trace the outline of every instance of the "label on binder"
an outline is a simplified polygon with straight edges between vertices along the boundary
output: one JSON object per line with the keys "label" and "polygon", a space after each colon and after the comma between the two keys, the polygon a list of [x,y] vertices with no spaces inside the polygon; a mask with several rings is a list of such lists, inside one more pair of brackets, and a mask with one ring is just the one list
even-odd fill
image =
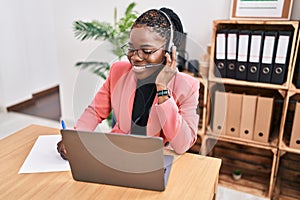
{"label": "label on binder", "polygon": [[226,35],[222,33],[218,33],[217,36],[216,41],[217,39],[216,44],[217,42],[216,49],[216,59],[220,60],[225,59],[225,54],[226,50],[225,52],[226,44]]}
{"label": "label on binder", "polygon": [[251,40],[251,46],[250,51],[249,62],[258,63],[259,61],[260,56],[260,52],[262,36],[260,35],[252,35]]}
{"label": "label on binder", "polygon": [[287,53],[288,49],[289,41],[290,37],[289,36],[281,35],[279,37],[277,50],[276,54],[275,63],[281,64],[285,64],[286,60]]}
{"label": "label on binder", "polygon": [[268,64],[272,64],[273,52],[275,40],[275,37],[273,36],[265,36],[264,45],[263,54],[262,63]]}
{"label": "label on binder", "polygon": [[227,59],[230,60],[235,60],[236,58],[237,37],[237,34],[233,34],[229,33],[228,36],[227,52]]}
{"label": "label on binder", "polygon": [[248,46],[249,35],[240,35],[239,38],[239,42],[238,57],[238,61],[243,62],[247,62]]}

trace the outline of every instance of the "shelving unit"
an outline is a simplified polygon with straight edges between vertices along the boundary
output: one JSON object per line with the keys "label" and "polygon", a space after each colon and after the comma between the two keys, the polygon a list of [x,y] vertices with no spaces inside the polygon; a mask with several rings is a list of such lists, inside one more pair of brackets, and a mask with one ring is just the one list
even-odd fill
{"label": "shelving unit", "polygon": [[[295,86],[296,77],[300,73],[300,69],[294,70],[299,58],[298,51],[300,42],[299,21],[271,21],[231,20],[216,20],[213,24],[213,29],[210,58],[210,63],[208,80],[203,85],[206,89],[203,110],[205,107],[205,115],[202,115],[202,128],[198,132],[202,139],[201,154],[218,157],[223,160],[220,175],[220,183],[228,187],[269,198],[279,199],[283,198],[292,199],[297,199],[300,195],[298,191],[300,187],[300,171],[299,167],[290,169],[290,174],[285,173],[284,169],[286,169],[288,164],[300,164],[300,149],[291,148],[289,145],[289,140],[291,133],[290,120],[293,119],[294,111],[293,102],[300,101],[300,89]],[[285,78],[283,84],[278,84],[255,82],[218,77],[214,74],[215,66],[215,56],[217,31],[221,29],[255,30],[272,31],[292,31],[293,35],[291,39],[290,56]],[[268,141],[264,142],[232,136],[227,133],[218,133],[214,132],[212,127],[214,104],[214,98],[216,91],[229,92],[239,94],[254,95],[273,98],[273,104],[271,126]],[[243,172],[243,178],[238,181],[232,179],[231,174],[234,168],[240,168]],[[289,187],[291,191],[286,193]],[[299,177],[297,180],[293,176]],[[290,184],[286,184],[288,180]]]}

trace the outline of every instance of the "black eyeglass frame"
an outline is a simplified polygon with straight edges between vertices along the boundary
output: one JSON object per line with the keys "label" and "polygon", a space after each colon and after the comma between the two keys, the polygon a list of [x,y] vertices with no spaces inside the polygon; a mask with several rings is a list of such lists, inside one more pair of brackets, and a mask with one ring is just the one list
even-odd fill
{"label": "black eyeglass frame", "polygon": [[126,54],[129,57],[133,56],[136,51],[137,53],[137,54],[140,59],[147,60],[149,56],[153,54],[164,47],[167,44],[164,44],[160,47],[154,50],[139,48],[141,49],[137,49],[131,48],[129,47],[129,43],[128,42],[126,43],[122,46],[121,47],[122,50],[125,56]]}

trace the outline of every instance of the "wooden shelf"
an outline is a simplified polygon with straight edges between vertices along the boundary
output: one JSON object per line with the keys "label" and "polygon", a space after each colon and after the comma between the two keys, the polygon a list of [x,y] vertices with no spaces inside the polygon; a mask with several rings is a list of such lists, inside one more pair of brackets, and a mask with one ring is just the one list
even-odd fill
{"label": "wooden shelf", "polygon": [[291,26],[297,29],[298,27],[299,22],[297,21],[287,21],[277,20],[279,21],[273,20],[215,20],[214,22],[214,26],[218,25],[219,24],[232,24],[243,25],[241,24],[249,25],[253,25],[251,26],[258,25],[267,25],[284,26]]}
{"label": "wooden shelf", "polygon": [[291,96],[295,94],[300,94],[300,89],[299,88],[295,88],[297,87],[293,84],[291,84],[289,90],[290,96]]}
{"label": "wooden shelf", "polygon": [[258,141],[250,140],[242,139],[244,138],[233,137],[225,135],[217,135],[213,133],[209,132],[206,132],[206,136],[211,139],[222,140],[220,141],[231,142],[237,144],[239,144],[253,147],[265,149],[275,151],[277,148],[277,141],[273,141],[269,143],[263,143]]}
{"label": "wooden shelf", "polygon": [[209,80],[211,82],[219,83],[223,84],[234,85],[241,86],[245,86],[257,88],[269,89],[280,90],[286,90],[288,89],[288,85],[286,83],[283,85],[272,84],[256,82],[252,82],[239,80],[234,79],[224,78],[211,77]]}
{"label": "wooden shelf", "polygon": [[[300,150],[288,147],[284,140],[288,140],[290,132],[290,128],[286,131],[286,122],[290,119],[294,112],[290,105],[290,101],[300,101],[300,89],[295,87],[294,83],[296,75],[294,75],[295,67],[298,55],[300,60],[300,53],[298,54],[298,50],[300,47],[300,38],[299,21],[285,21],[261,20],[257,21],[251,20],[214,20],[213,26],[209,68],[208,77],[204,85],[207,89],[207,113],[204,124],[204,129],[199,130],[198,133],[202,138],[202,142],[201,153],[222,158],[223,163],[220,174],[220,183],[225,186],[242,191],[264,197],[270,198],[274,195],[287,199],[293,199],[298,190],[293,189],[294,185],[291,185],[293,195],[289,196],[288,186],[280,184],[275,189],[275,183],[279,180],[284,182],[285,180],[280,178],[280,172],[281,153],[284,152],[300,155]],[[293,33],[290,50],[291,51],[289,60],[287,64],[286,76],[283,84],[277,84],[258,82],[253,82],[228,78],[221,78],[215,75],[215,60],[214,58],[216,46],[216,31],[224,29],[248,30],[277,31],[292,31]],[[216,91],[236,93],[237,94],[254,95],[266,97],[274,97],[274,102],[271,125],[272,129],[267,143],[226,135],[219,135],[212,132],[211,127],[213,121],[208,117],[214,109],[210,107],[210,101],[214,101]],[[233,180],[231,176],[231,171],[236,166],[242,166],[246,173],[244,177],[238,181]],[[269,159],[267,168],[260,166],[261,162],[254,162],[253,157],[261,151],[266,153]],[[243,152],[239,152],[239,147],[244,150],[249,147],[254,153],[254,156],[250,154],[242,157],[239,154],[243,155]],[[224,146],[224,150],[220,150],[219,143],[226,143],[233,146],[231,150]],[[262,173],[263,176],[256,176],[255,172]],[[297,177],[300,176],[300,171],[295,173]],[[277,193],[284,188],[285,192]],[[248,164],[242,160],[250,160]],[[258,169],[255,167],[262,167]]]}
{"label": "wooden shelf", "polygon": [[287,146],[284,142],[281,142],[279,148],[279,149],[284,151],[293,153],[300,154],[300,149],[291,148]]}

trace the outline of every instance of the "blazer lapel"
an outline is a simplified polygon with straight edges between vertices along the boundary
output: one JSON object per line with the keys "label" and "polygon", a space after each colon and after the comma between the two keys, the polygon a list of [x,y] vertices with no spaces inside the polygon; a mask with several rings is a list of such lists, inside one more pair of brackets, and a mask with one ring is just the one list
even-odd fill
{"label": "blazer lapel", "polygon": [[136,85],[136,79],[134,74],[133,71],[130,71],[127,77],[123,83],[123,89],[121,92],[120,97],[120,105],[119,109],[120,113],[119,119],[120,117],[119,124],[122,130],[124,130],[124,132],[129,133],[131,128],[131,123],[132,113],[133,103],[135,95]]}

